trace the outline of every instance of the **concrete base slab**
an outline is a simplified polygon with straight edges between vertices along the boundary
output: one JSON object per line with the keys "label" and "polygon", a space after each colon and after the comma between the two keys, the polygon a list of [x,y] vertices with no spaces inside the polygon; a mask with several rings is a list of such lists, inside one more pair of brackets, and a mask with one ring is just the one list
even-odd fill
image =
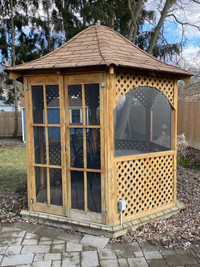
{"label": "concrete base slab", "polygon": [[[22,217],[26,220],[35,220],[36,222],[43,223],[50,226],[57,226],[61,227],[65,229],[74,229],[86,233],[96,235],[103,235],[109,238],[115,238],[124,235],[129,232],[133,231],[142,225],[144,225],[150,222],[162,219],[167,218],[179,212],[184,209],[184,205],[177,201],[177,204],[172,207],[159,212],[155,212],[147,216],[141,214],[141,218],[138,218],[132,221],[126,222],[122,225],[110,226],[92,222],[88,221],[78,220],[59,215],[54,215],[40,212],[23,210],[21,212]],[[56,232],[53,232],[54,238],[58,238],[62,239],[62,236],[58,237]],[[50,233],[45,233],[52,236],[52,230]],[[33,233],[39,234],[37,230]],[[69,239],[65,241],[70,241]]]}

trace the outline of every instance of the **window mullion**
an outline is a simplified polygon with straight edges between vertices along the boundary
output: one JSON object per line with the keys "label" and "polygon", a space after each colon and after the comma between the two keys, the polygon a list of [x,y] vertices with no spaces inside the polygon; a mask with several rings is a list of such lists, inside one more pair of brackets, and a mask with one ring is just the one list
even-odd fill
{"label": "window mullion", "polygon": [[[47,202],[49,206],[50,204],[50,182],[49,165],[49,144],[48,131],[48,127],[49,126],[45,126],[45,130],[46,146],[46,156],[47,172]],[[47,105],[46,92],[46,88],[45,84],[43,84],[43,88],[44,102],[44,111],[45,123],[46,125],[48,124]]]}
{"label": "window mullion", "polygon": [[[85,170],[84,173],[84,209],[86,213],[88,208],[87,197],[87,174],[86,170],[87,166],[87,155],[86,138],[86,129],[83,129],[83,148],[84,170]],[[81,84],[82,88],[82,116],[83,126],[85,126],[85,91],[84,84]]]}

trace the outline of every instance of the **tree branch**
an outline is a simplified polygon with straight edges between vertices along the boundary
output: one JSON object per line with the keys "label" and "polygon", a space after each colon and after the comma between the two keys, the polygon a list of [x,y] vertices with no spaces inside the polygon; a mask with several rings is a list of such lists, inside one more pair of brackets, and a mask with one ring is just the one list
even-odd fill
{"label": "tree branch", "polygon": [[192,24],[188,22],[182,22],[179,20],[177,18],[174,14],[170,14],[166,17],[168,17],[172,16],[176,21],[178,23],[182,25],[186,25],[194,27],[198,29],[199,31],[200,29],[200,27],[194,24]]}
{"label": "tree branch", "polygon": [[133,0],[128,0],[128,7],[131,14],[131,22],[129,28],[128,37],[129,41],[130,39],[134,44],[136,40],[136,36],[138,29],[138,23],[139,17],[143,9],[144,0],[137,2]]}
{"label": "tree branch", "polygon": [[196,0],[191,0],[194,2],[200,4],[200,1]]}
{"label": "tree branch", "polygon": [[151,54],[155,46],[158,39],[161,28],[163,26],[165,18],[166,18],[168,11],[173,5],[176,1],[177,0],[166,0],[165,4],[161,12],[161,16],[159,21],[156,27],[150,40],[149,46],[147,50],[148,53]]}

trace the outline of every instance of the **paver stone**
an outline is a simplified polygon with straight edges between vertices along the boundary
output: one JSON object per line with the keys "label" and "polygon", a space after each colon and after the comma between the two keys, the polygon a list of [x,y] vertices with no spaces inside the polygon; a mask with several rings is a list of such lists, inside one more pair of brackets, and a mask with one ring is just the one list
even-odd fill
{"label": "paver stone", "polygon": [[128,264],[127,260],[125,259],[118,259],[119,266],[122,267],[129,267]]}
{"label": "paver stone", "polygon": [[130,266],[139,267],[148,267],[148,265],[145,259],[143,258],[128,258],[128,262]]}
{"label": "paver stone", "polygon": [[42,261],[34,262],[32,266],[33,267],[51,267],[51,260],[47,260],[49,261]]}
{"label": "paver stone", "polygon": [[61,253],[48,253],[44,255],[44,260],[61,260]]}
{"label": "paver stone", "polygon": [[99,259],[102,260],[117,259],[116,255],[112,250],[108,249],[98,249],[98,251]]}
{"label": "paver stone", "polygon": [[114,260],[100,260],[100,266],[103,267],[112,267],[110,266],[114,267],[118,267],[119,265],[118,266],[118,261],[113,259]]}
{"label": "paver stone", "polygon": [[109,238],[101,237],[90,235],[85,235],[80,242],[83,246],[92,246],[97,248],[102,249],[108,244],[109,240]]}
{"label": "paver stone", "polygon": [[13,255],[5,256],[4,255],[3,260],[1,264],[2,267],[5,266],[12,266],[14,262],[15,265],[25,264],[28,263],[26,264],[32,263],[34,255],[33,253],[28,253],[30,254],[25,254]]}
{"label": "paver stone", "polygon": [[160,252],[158,251],[147,251],[149,252],[144,252],[144,255],[147,260],[154,259],[162,259],[163,258]]}
{"label": "paver stone", "polygon": [[84,267],[88,267],[93,266],[91,267],[97,266],[99,265],[97,253],[96,251],[84,251],[82,252],[81,253],[81,266]]}
{"label": "paver stone", "polygon": [[62,266],[63,267],[69,266],[72,267],[80,267],[80,253],[78,252],[65,252],[67,253],[63,253]]}

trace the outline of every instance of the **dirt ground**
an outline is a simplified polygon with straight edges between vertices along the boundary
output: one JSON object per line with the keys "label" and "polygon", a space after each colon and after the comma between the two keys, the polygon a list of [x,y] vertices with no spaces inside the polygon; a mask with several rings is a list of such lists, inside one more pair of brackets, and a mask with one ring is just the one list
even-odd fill
{"label": "dirt ground", "polygon": [[0,147],[5,146],[23,146],[25,145],[22,140],[22,138],[18,137],[20,138],[1,138],[0,136]]}
{"label": "dirt ground", "polygon": [[200,164],[200,150],[189,147],[186,149],[186,157],[192,162],[196,162],[196,163]]}

